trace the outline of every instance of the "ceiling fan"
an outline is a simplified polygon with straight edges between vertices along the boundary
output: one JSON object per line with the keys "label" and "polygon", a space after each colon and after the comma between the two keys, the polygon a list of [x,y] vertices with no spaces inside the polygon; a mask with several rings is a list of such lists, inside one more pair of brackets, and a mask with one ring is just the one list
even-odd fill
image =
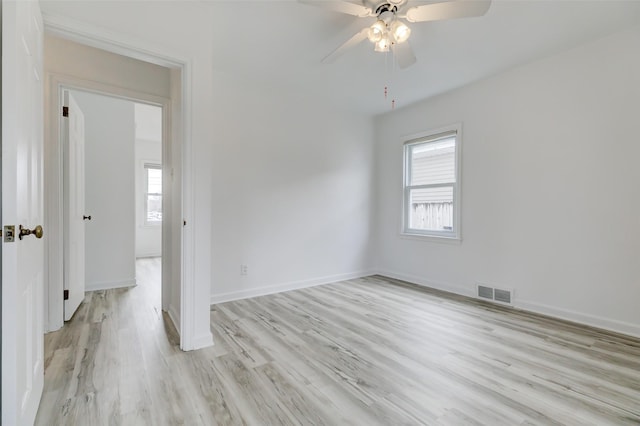
{"label": "ceiling fan", "polygon": [[364,18],[377,18],[373,24],[364,28],[324,58],[322,63],[331,63],[346,51],[368,38],[375,45],[374,50],[380,52],[393,51],[400,68],[406,68],[416,62],[416,58],[411,47],[407,42],[412,30],[402,20],[413,23],[482,16],[487,12],[492,0],[455,0],[451,1],[395,0],[361,0],[359,4],[354,2],[335,0],[297,0],[301,3],[312,5],[325,9]]}

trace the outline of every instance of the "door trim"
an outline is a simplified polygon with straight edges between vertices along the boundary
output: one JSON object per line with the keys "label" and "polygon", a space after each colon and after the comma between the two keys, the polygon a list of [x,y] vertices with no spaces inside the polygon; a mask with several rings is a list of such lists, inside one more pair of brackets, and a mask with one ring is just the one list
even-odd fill
{"label": "door trim", "polygon": [[[162,107],[163,138],[162,145],[164,164],[170,157],[167,153],[171,151],[173,140],[171,136],[171,100],[157,96],[57,73],[46,73],[45,98],[48,106],[45,121],[48,143],[45,151],[46,177],[45,205],[48,213],[45,218],[46,226],[50,231],[45,252],[45,261],[47,276],[45,287],[45,331],[53,331],[63,327],[64,303],[62,297],[64,285],[63,263],[63,244],[66,233],[64,226],[64,207],[63,198],[64,194],[63,169],[64,160],[63,139],[61,124],[62,117],[61,112],[64,101],[64,91],[81,91],[119,99],[156,105]],[[169,312],[168,299],[164,296],[170,294],[170,280],[162,278],[162,309]],[[162,252],[163,262],[171,262],[171,247],[163,244]],[[179,324],[176,318],[172,318],[177,329]],[[172,197],[170,202],[180,202]],[[163,234],[170,231],[163,228]]]}
{"label": "door trim", "polygon": [[208,325],[208,315],[206,333],[199,332],[196,317],[198,310],[196,295],[195,268],[195,199],[194,183],[195,183],[191,128],[192,118],[192,61],[170,47],[158,45],[93,26],[82,22],[45,13],[43,17],[47,32],[76,42],[125,56],[142,60],[181,71],[181,111],[181,117],[182,187],[182,214],[188,225],[182,228],[182,241],[176,244],[182,244],[181,263],[180,306],[179,320],[180,346],[182,350],[193,350],[213,345],[213,338]]}

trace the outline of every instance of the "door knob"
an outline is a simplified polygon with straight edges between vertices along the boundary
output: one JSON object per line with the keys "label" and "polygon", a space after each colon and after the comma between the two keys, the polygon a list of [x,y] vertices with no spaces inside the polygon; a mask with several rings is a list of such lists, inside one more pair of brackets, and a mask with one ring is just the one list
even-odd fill
{"label": "door knob", "polygon": [[21,225],[19,227],[19,239],[22,240],[24,236],[33,235],[38,239],[42,238],[43,234],[43,229],[41,225],[38,225],[32,230],[25,228]]}
{"label": "door knob", "polygon": [[90,220],[92,219],[91,215],[88,216],[84,215],[83,216],[83,220]]}

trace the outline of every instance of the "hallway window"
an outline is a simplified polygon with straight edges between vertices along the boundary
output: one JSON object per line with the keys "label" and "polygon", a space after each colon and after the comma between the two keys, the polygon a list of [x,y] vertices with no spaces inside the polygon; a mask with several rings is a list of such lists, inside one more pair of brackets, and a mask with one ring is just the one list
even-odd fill
{"label": "hallway window", "polygon": [[145,225],[159,225],[162,221],[162,169],[160,165],[156,164],[144,164],[145,172]]}

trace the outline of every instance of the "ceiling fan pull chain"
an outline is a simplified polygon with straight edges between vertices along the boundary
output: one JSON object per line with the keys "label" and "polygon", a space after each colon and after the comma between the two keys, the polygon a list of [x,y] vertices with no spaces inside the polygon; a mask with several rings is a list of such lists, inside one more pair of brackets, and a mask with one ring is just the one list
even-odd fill
{"label": "ceiling fan pull chain", "polygon": [[[390,49],[390,51],[386,53],[385,61],[385,65],[387,76],[389,91],[391,91],[395,72],[396,59],[395,56],[394,49]],[[392,111],[395,107],[395,99],[392,99],[391,104]],[[387,98],[388,93],[385,89],[385,101]]]}
{"label": "ceiling fan pull chain", "polygon": [[[395,58],[392,51],[391,53],[385,52],[385,71],[387,83],[384,87],[384,95],[385,101],[389,99],[390,92],[391,90],[391,86],[393,82],[393,77],[395,70]],[[392,99],[391,104],[391,110],[395,109],[395,99]]]}
{"label": "ceiling fan pull chain", "polygon": [[[396,64],[397,60],[395,52],[395,49],[391,49],[391,79],[393,82],[393,78],[396,71]],[[394,110],[395,108],[395,95],[391,102],[391,109]]]}

